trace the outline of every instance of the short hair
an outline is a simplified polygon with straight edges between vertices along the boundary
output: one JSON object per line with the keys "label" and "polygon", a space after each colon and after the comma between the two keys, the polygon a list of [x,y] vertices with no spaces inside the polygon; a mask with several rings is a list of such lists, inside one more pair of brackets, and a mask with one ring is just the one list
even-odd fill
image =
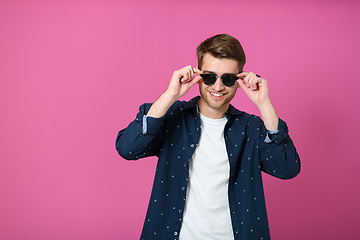
{"label": "short hair", "polygon": [[235,38],[227,34],[218,34],[207,39],[200,44],[196,49],[197,53],[198,64],[198,68],[201,69],[203,59],[206,53],[210,53],[214,57],[220,59],[224,58],[229,59],[233,59],[237,61],[239,69],[239,71],[242,71],[246,61],[245,53],[239,41]]}

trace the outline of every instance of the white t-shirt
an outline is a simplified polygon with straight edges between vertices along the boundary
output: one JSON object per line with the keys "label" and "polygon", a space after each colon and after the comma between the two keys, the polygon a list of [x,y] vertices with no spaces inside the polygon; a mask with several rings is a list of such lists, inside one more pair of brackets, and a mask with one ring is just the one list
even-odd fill
{"label": "white t-shirt", "polygon": [[185,208],[182,225],[179,238],[181,240],[234,240],[233,234],[229,207],[228,194],[228,185],[230,168],[224,138],[224,128],[227,121],[226,117],[219,119],[214,119],[208,118],[200,114],[201,122],[201,135],[200,140],[191,160],[189,167],[189,180]]}

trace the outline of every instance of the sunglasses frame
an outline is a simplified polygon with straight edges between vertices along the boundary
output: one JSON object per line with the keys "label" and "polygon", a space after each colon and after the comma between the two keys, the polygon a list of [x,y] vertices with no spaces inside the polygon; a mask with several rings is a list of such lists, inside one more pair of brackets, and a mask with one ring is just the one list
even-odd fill
{"label": "sunglasses frame", "polygon": [[[221,78],[222,82],[224,85],[224,86],[229,87],[233,87],[235,84],[237,79],[239,79],[239,77],[238,77],[234,74],[226,73],[220,77],[221,76],[218,76],[214,73],[203,73],[205,74],[200,74],[200,75],[203,79],[203,81],[205,85],[210,86],[214,84],[217,80],[217,78]],[[224,79],[224,77],[234,77],[234,80],[232,85],[226,84],[225,85]],[[208,84],[204,81],[204,77],[207,76],[215,76],[215,78],[213,82]]]}

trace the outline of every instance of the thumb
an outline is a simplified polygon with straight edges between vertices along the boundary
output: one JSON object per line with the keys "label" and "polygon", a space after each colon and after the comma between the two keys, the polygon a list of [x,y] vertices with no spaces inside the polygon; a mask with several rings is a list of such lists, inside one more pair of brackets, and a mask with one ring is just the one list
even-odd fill
{"label": "thumb", "polygon": [[243,90],[248,96],[251,94],[252,90],[245,84],[243,80],[239,79],[240,80],[237,80],[240,86]]}
{"label": "thumb", "polygon": [[248,88],[242,79],[239,79],[237,80],[239,84],[239,88],[240,86],[244,91],[247,87]]}

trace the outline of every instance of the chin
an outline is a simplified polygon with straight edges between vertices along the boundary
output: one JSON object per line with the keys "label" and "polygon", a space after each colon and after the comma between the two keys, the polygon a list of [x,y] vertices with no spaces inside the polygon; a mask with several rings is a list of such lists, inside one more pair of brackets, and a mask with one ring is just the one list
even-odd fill
{"label": "chin", "polygon": [[218,110],[220,110],[225,107],[228,107],[228,105],[230,101],[227,97],[225,97],[222,99],[217,100],[212,98],[211,96],[206,96],[208,97],[203,97],[204,100],[210,108]]}
{"label": "chin", "polygon": [[215,110],[223,111],[225,110],[226,112],[229,105],[229,104],[233,97],[234,97],[235,93],[230,92],[226,92],[226,94],[221,98],[217,98],[219,99],[214,98],[212,94],[209,92],[207,88],[201,88],[200,86],[200,94],[202,99],[203,99],[207,106]]}
{"label": "chin", "polygon": [[222,102],[217,101],[215,102],[208,102],[208,103],[211,108],[219,110],[225,107],[226,106],[227,108],[229,101],[220,101]]}

